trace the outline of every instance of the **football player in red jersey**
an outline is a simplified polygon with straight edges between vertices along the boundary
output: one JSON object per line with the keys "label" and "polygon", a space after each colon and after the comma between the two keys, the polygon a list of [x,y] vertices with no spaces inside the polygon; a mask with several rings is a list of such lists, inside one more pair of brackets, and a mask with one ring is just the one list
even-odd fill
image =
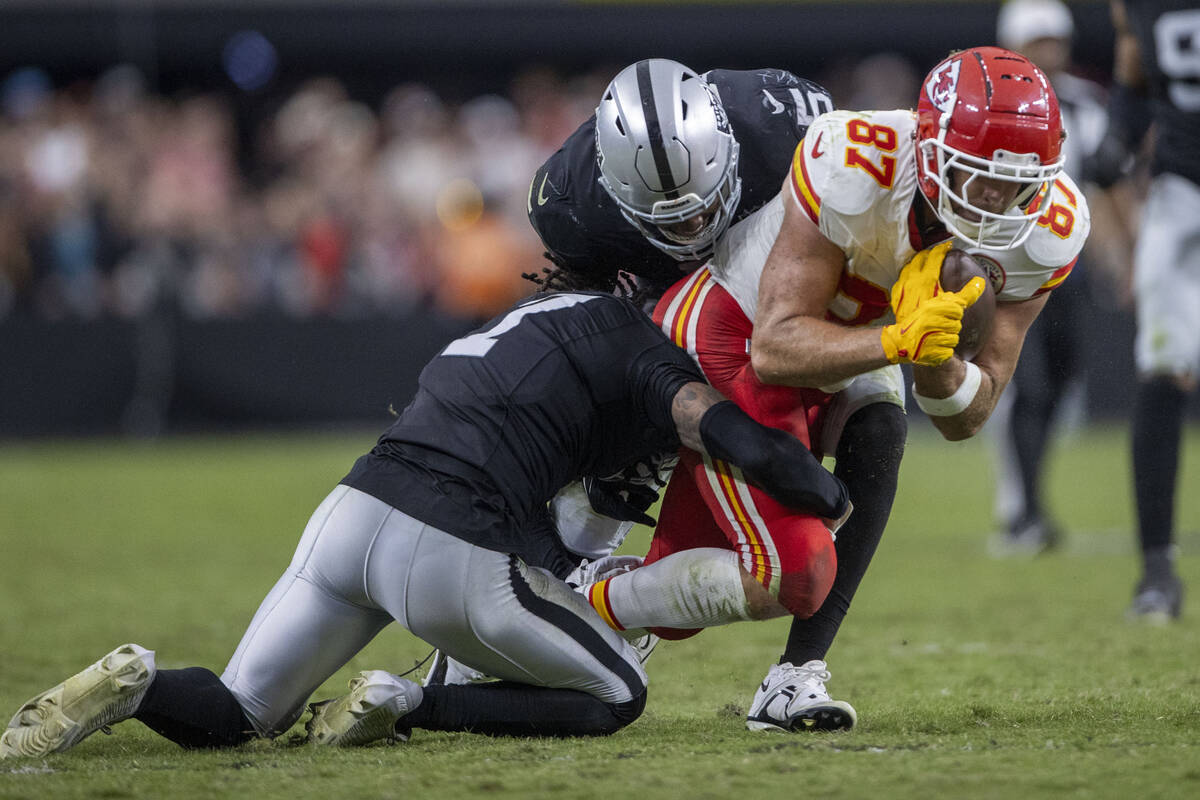
{"label": "football player in red jersey", "polygon": [[[616,628],[649,627],[676,638],[709,624],[791,613],[798,618],[779,664],[772,666],[751,704],[746,724],[753,730],[850,728],[857,718],[853,707],[828,695],[825,655],[880,539],[890,511],[906,428],[901,363],[913,364],[917,402],[947,439],[964,439],[978,432],[1012,374],[1025,332],[1053,289],[1067,277],[1090,228],[1087,205],[1080,191],[1061,170],[1062,122],[1056,98],[1044,74],[1023,56],[987,46],[955,53],[934,68],[924,82],[917,111],[832,112],[817,118],[798,147],[780,195],[724,234],[709,264],[668,290],[656,308],[656,318],[671,338],[695,357],[709,380],[760,421],[789,430],[821,453],[834,453],[856,511],[836,537],[836,564],[809,557],[827,530],[815,519],[782,510],[717,461],[684,455],[667,491],[646,565],[588,587],[588,596],[603,618]],[[991,337],[971,362],[954,355],[963,309],[982,293],[980,278],[956,294],[938,286],[941,260],[952,243],[986,265],[998,302]],[[704,574],[703,586],[687,587],[697,574]]]}

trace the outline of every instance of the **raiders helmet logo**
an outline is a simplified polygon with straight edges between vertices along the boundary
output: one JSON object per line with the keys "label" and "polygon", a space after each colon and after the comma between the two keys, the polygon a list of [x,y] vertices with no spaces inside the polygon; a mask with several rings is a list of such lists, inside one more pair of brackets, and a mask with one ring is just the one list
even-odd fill
{"label": "raiders helmet logo", "polygon": [[715,87],[707,83],[702,83],[702,85],[709,95],[712,100],[712,105],[717,124],[718,130],[724,133],[730,133],[730,125],[728,117],[720,98],[719,94]]}
{"label": "raiders helmet logo", "polygon": [[957,96],[957,87],[961,61],[956,58],[945,63],[930,74],[925,85],[925,91],[932,105],[940,111],[946,113],[951,111]]}

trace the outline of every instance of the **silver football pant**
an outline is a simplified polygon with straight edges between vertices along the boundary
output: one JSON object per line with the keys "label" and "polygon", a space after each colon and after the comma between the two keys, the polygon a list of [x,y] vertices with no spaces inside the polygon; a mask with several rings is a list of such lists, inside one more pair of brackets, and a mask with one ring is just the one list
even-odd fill
{"label": "silver football pant", "polygon": [[631,646],[601,620],[584,598],[543,570],[529,567],[514,556],[478,547],[413,518],[361,491],[340,484],[319,506],[308,523],[289,568],[264,599],[221,678],[240,703],[260,735],[273,736],[286,730],[298,719],[310,694],[393,620],[458,661],[493,676],[532,685],[580,690],[612,704],[631,700],[644,690],[647,678]]}
{"label": "silver football pant", "polygon": [[1137,311],[1136,364],[1141,377],[1168,375],[1194,378],[1200,375],[1200,186],[1173,173],[1163,173],[1153,178],[1142,214],[1142,224],[1135,251],[1134,284]]}

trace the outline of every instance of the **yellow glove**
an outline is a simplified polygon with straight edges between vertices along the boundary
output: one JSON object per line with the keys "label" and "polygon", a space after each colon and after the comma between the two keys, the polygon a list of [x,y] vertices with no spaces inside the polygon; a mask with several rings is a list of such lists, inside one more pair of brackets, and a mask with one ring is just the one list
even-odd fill
{"label": "yellow glove", "polygon": [[890,293],[890,300],[895,319],[899,320],[909,315],[922,303],[940,294],[942,290],[939,283],[941,269],[946,255],[953,245],[952,239],[918,252],[902,269]]}
{"label": "yellow glove", "polygon": [[943,292],[919,304],[916,308],[893,324],[882,328],[881,339],[885,355],[891,363],[911,363],[929,366],[939,366],[951,357],[958,343],[964,310],[978,300],[986,287],[983,278],[974,277],[959,292]]}

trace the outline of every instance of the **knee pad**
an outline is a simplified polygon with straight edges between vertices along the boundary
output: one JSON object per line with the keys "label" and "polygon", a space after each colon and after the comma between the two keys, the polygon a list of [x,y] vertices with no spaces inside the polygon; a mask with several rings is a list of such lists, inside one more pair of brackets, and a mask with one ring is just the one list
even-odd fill
{"label": "knee pad", "polygon": [[809,520],[809,527],[819,526],[821,531],[813,531],[793,543],[788,564],[784,564],[781,573],[777,601],[795,617],[810,618],[822,605],[832,586],[836,575],[837,559],[832,539],[819,521]]}

